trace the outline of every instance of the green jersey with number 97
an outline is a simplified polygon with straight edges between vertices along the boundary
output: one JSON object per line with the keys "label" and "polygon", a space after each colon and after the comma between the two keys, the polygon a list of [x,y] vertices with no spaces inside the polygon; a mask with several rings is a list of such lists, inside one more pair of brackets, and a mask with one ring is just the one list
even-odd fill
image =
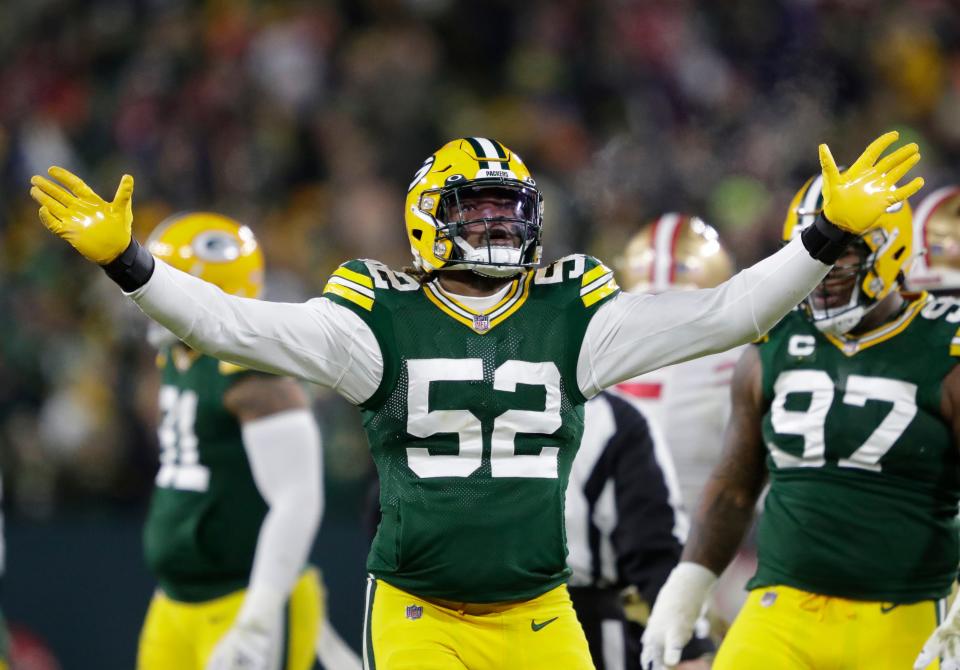
{"label": "green jersey with number 97", "polygon": [[566,483],[583,428],[583,397],[577,385],[576,367],[586,327],[596,310],[619,291],[609,269],[592,258],[578,255],[518,276],[495,306],[478,313],[431,282],[424,285],[375,261],[351,261],[338,268],[323,291],[326,297],[354,311],[370,326],[381,349],[384,369],[380,387],[361,406],[363,420],[380,479],[382,519],[367,562],[369,572],[388,583],[421,596],[476,603],[528,599],[559,585],[567,579],[563,508]]}
{"label": "green jersey with number 97", "polygon": [[788,315],[759,346],[764,399],[769,404],[762,425],[771,482],[759,528],[759,568],[749,588],[781,584],[817,593],[854,599],[904,603],[945,597],[957,575],[958,555],[957,505],[960,486],[958,447],[941,412],[941,384],[960,356],[960,303],[907,293],[907,308],[893,321],[860,336],[841,339],[820,333],[799,310]]}
{"label": "green jersey with number 97", "polygon": [[159,398],[160,420],[158,428],[160,462],[144,532],[145,553],[148,565],[165,593],[176,601],[195,602],[208,600],[247,587],[260,527],[268,509],[255,484],[246,454],[237,418],[224,407],[223,396],[233,383],[249,372],[177,346],[161,357],[163,372]]}

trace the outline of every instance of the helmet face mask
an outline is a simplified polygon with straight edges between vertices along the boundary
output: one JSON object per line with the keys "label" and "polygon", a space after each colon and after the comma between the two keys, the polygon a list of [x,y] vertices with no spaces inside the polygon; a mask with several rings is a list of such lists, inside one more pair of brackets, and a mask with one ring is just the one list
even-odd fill
{"label": "helmet face mask", "polygon": [[519,157],[497,141],[484,138],[464,138],[450,142],[426,160],[415,177],[407,197],[406,225],[415,267],[428,274],[440,270],[469,270],[487,277],[509,277],[537,265],[540,259],[543,206],[542,197],[532,177]]}
{"label": "helmet face mask", "polygon": [[[820,284],[802,302],[803,309],[819,331],[834,335],[843,335],[856,328],[865,316],[885,298],[903,285],[905,275],[913,260],[912,213],[908,203],[904,202],[890,207],[877,221],[872,228],[855,240]],[[821,176],[809,180],[794,197],[785,220],[782,238],[785,244],[815,222],[822,209]]]}
{"label": "helmet face mask", "polygon": [[856,240],[823,279],[805,299],[803,305],[809,317],[820,331],[837,335],[847,333],[857,325],[873,305],[869,306],[862,304],[862,295],[858,287],[864,280],[872,265],[869,259],[869,251],[861,240]]}
{"label": "helmet face mask", "polygon": [[491,276],[509,276],[534,265],[533,255],[540,242],[540,219],[538,194],[533,188],[523,185],[473,182],[467,185],[447,189],[440,198],[438,238],[452,240],[454,244],[451,256],[453,266],[473,270],[479,274]]}

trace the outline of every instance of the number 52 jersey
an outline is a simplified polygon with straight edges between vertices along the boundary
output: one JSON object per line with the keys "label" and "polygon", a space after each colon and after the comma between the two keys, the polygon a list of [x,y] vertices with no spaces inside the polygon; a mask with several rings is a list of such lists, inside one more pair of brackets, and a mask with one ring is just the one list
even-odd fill
{"label": "number 52 jersey", "polygon": [[958,448],[941,410],[941,384],[960,356],[960,304],[950,299],[936,300],[925,294],[905,294],[909,302],[899,318],[859,337],[841,339],[820,333],[798,310],[789,314],[759,346],[763,395],[769,406],[761,424],[771,482],[759,528],[759,568],[749,588],[782,584],[822,594],[855,599],[901,603],[945,597],[957,575],[958,555],[957,503],[960,492]]}
{"label": "number 52 jersey", "polygon": [[359,406],[381,482],[382,519],[368,559],[369,572],[397,587],[423,596],[470,602],[491,602],[531,598],[566,581],[563,503],[567,479],[583,427],[583,396],[577,385],[576,369],[584,333],[594,310],[619,291],[607,267],[579,255],[514,279],[498,303],[480,314],[431,283],[424,286],[373,261],[352,261],[339,267],[324,290],[328,298],[354,311],[373,330],[383,355],[384,374],[376,392]]}

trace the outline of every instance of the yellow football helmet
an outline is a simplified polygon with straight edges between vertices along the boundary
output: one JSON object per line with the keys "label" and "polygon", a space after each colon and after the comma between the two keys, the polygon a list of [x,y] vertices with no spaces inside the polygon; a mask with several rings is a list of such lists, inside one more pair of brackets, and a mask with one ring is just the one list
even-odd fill
{"label": "yellow football helmet", "polygon": [[[873,227],[854,241],[850,247],[859,257],[859,261],[852,264],[839,262],[804,301],[804,309],[819,330],[836,335],[847,333],[857,325],[865,315],[885,297],[904,284],[904,278],[913,260],[914,250],[911,209],[907,201],[892,206],[877,221]],[[821,189],[822,175],[817,175],[806,182],[790,202],[781,237],[786,244],[813,223],[822,210],[823,200]]]}
{"label": "yellow football helmet", "polygon": [[539,263],[541,251],[542,197],[533,178],[519,156],[495,140],[477,137],[454,139],[424,161],[410,185],[405,206],[405,222],[415,266],[425,273],[448,269],[469,269],[479,274],[497,277],[510,276]]}
{"label": "yellow football helmet", "polygon": [[713,288],[734,275],[734,263],[715,229],[698,217],[672,212],[663,214],[645,225],[629,240],[624,254],[618,264],[621,285],[628,291],[655,293],[678,289]]}
{"label": "yellow football helmet", "polygon": [[914,245],[917,252],[916,259],[907,276],[908,287],[912,290],[929,290],[935,292],[955,292],[960,290],[960,185],[942,187],[929,195],[917,207],[914,219]]}
{"label": "yellow football helmet", "polygon": [[228,217],[209,212],[195,212],[173,216],[160,223],[151,234],[146,243],[146,248],[156,257],[178,269],[217,285],[226,292],[237,296],[257,298],[262,291],[264,279],[264,258],[258,243],[251,229]]}

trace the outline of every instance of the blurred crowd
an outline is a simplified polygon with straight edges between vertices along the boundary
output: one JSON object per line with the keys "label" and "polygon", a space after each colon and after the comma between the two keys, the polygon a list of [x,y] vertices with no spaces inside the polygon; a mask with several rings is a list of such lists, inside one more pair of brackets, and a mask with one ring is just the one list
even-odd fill
{"label": "blurred crowd", "polygon": [[[144,321],[135,308],[111,296],[118,289],[42,229],[27,194],[29,176],[57,163],[75,171],[108,196],[124,171],[135,175],[135,228],[141,239],[165,216],[181,210],[216,210],[252,225],[268,254],[268,298],[296,301],[318,294],[328,273],[347,258],[372,257],[400,268],[409,261],[401,214],[406,185],[425,157],[449,138],[465,135],[493,136],[523,155],[546,195],[545,256],[587,250],[613,263],[624,241],[643,221],[666,209],[696,212],[718,227],[742,265],[775,249],[785,208],[793,192],[816,170],[816,143],[827,141],[841,162],[890,127],[920,144],[925,159],[918,170],[932,187],[960,178],[960,14],[949,0],[648,0],[483,0],[360,0],[277,2],[246,0],[36,0],[0,3],[0,401],[0,460],[9,507],[39,517],[67,506],[111,507],[143,501],[156,469],[154,355],[143,344]],[[334,487],[360,487],[370,467],[356,413],[341,411],[343,402],[320,390],[316,401],[326,432],[328,471]]]}

